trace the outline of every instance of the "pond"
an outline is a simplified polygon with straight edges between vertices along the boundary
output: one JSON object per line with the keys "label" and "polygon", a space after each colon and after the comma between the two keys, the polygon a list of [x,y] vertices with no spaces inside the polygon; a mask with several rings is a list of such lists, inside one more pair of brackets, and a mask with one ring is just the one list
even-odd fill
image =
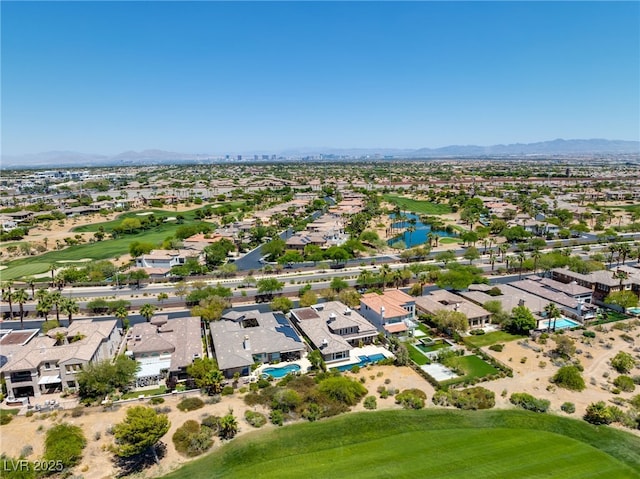
{"label": "pond", "polygon": [[[388,241],[387,244],[390,245],[398,241],[403,241],[406,245],[409,248],[427,243],[429,233],[437,234],[440,237],[455,237],[458,235],[454,232],[449,232],[445,230],[432,230],[431,225],[421,222],[419,216],[415,214],[409,213],[404,215],[403,221],[394,222],[392,226],[395,228],[402,229],[410,226],[409,221],[412,218],[416,220],[415,226],[416,230],[412,232],[406,231],[402,234],[396,236]],[[390,218],[394,219],[396,215],[391,213]]]}

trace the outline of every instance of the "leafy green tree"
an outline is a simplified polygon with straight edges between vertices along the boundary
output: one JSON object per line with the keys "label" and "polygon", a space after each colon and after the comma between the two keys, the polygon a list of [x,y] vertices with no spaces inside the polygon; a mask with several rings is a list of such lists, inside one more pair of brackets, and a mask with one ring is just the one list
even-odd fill
{"label": "leafy green tree", "polygon": [[207,322],[220,320],[224,311],[230,307],[230,303],[228,299],[215,295],[201,299],[198,305],[191,309],[191,314],[194,316],[200,316],[202,320]]}
{"label": "leafy green tree", "polygon": [[285,314],[289,312],[293,308],[293,304],[292,300],[288,298],[283,296],[284,297],[278,297],[273,299],[270,306],[273,311],[280,311]]}
{"label": "leafy green tree", "polygon": [[464,313],[457,311],[453,311],[442,309],[435,312],[432,318],[433,322],[439,330],[448,332],[452,334],[455,332],[463,332],[469,329],[468,317]]}
{"label": "leafy green tree", "polygon": [[443,251],[436,254],[435,259],[436,261],[444,263],[445,267],[450,262],[455,260],[456,256],[454,252],[450,250],[445,250],[447,251]]}
{"label": "leafy green tree", "polygon": [[527,334],[536,327],[536,319],[528,308],[524,305],[514,307],[511,314],[511,318],[506,328],[513,334]]}
{"label": "leafy green tree", "polygon": [[140,315],[144,317],[147,322],[151,322],[150,321],[154,314],[156,310],[155,306],[149,303],[144,303],[140,308]]}
{"label": "leafy green tree", "polygon": [[585,389],[585,383],[580,371],[576,366],[562,366],[552,378],[551,381],[558,386],[567,389],[575,391],[581,391]]}
{"label": "leafy green tree", "polygon": [[638,296],[631,290],[623,290],[609,293],[604,300],[605,303],[619,306],[626,309],[631,308],[637,307],[639,302]]}
{"label": "leafy green tree", "polygon": [[152,453],[158,463],[157,453],[155,447],[160,440],[168,431],[170,427],[170,423],[166,414],[159,414],[153,408],[142,406],[135,406],[128,409],[124,421],[114,426],[113,431],[116,443],[114,449],[117,456],[124,457],[128,457],[140,455],[148,451]]}
{"label": "leafy green tree", "polygon": [[143,255],[148,254],[154,249],[154,244],[149,242],[132,241],[129,246],[129,252],[132,257],[136,258]]}
{"label": "leafy green tree", "polygon": [[231,241],[224,238],[204,248],[203,252],[205,256],[205,261],[209,267],[217,267],[226,261],[229,253],[235,250],[235,244]]}
{"label": "leafy green tree", "polygon": [[348,288],[339,292],[338,299],[343,303],[351,308],[358,308],[360,305],[360,299],[361,295],[353,288]]}
{"label": "leafy green tree", "polygon": [[574,341],[570,337],[562,335],[557,335],[553,338],[556,343],[556,347],[554,350],[555,353],[564,358],[569,359],[575,354],[576,350],[576,346]]}
{"label": "leafy green tree", "polygon": [[257,290],[258,294],[272,294],[279,291],[284,287],[284,283],[281,282],[274,278],[263,278],[257,281]]}
{"label": "leafy green tree", "polygon": [[349,287],[349,286],[348,282],[343,279],[339,277],[333,277],[330,284],[330,288],[337,292],[339,292]]}
{"label": "leafy green tree", "polygon": [[303,294],[300,298],[299,303],[300,307],[306,307],[311,306],[317,303],[318,299],[317,294],[310,290],[303,293]]}
{"label": "leafy green tree", "polygon": [[283,239],[279,238],[275,238],[269,242],[262,245],[261,249],[261,253],[266,256],[266,255],[270,255],[270,259],[276,261],[284,252],[286,247],[286,243]]}
{"label": "leafy green tree", "polygon": [[141,280],[150,278],[148,274],[145,270],[141,269],[135,269],[130,272],[128,276],[130,281],[131,281],[135,282],[136,286],[138,289],[140,288]]}
{"label": "leafy green tree", "polygon": [[79,387],[79,394],[82,399],[91,402],[98,399],[102,399],[108,394],[112,393],[117,389],[126,390],[135,379],[139,365],[136,361],[124,356],[118,356],[114,362],[107,360],[85,364],[76,377]]}
{"label": "leafy green tree", "polygon": [[467,248],[463,255],[464,258],[468,260],[470,265],[472,264],[474,260],[476,260],[480,258],[480,254],[478,250],[478,249],[473,246]]}

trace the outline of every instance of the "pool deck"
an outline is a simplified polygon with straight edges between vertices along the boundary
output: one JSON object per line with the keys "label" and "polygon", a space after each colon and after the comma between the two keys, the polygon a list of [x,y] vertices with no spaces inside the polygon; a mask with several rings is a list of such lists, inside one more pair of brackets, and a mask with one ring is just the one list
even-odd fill
{"label": "pool deck", "polygon": [[348,359],[332,362],[327,363],[327,368],[334,368],[351,364],[355,364],[360,362],[359,356],[371,356],[377,354],[381,354],[388,358],[394,358],[394,355],[389,351],[383,347],[374,345],[368,345],[361,348],[355,348],[350,351],[350,358]]}

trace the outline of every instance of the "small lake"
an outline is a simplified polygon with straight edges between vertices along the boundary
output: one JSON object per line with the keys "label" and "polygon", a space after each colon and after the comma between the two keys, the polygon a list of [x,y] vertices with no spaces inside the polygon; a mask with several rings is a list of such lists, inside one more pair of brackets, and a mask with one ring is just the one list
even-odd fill
{"label": "small lake", "polygon": [[[405,231],[404,234],[399,235],[387,241],[387,244],[390,245],[398,241],[403,241],[408,248],[421,245],[428,241],[428,234],[431,233],[436,234],[440,237],[455,237],[458,235],[454,232],[448,232],[445,230],[432,230],[431,225],[427,224],[421,222],[418,215],[410,213],[403,215],[406,217],[402,221],[394,222],[392,227],[400,229],[410,226],[408,221],[412,218],[416,220],[416,230],[413,232]],[[390,218],[395,219],[396,215],[392,214]]]}

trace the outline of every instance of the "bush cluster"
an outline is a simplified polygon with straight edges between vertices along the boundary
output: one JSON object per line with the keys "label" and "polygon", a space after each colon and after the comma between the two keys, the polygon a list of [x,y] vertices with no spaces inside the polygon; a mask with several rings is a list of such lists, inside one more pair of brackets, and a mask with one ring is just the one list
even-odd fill
{"label": "bush cluster", "polygon": [[395,395],[395,403],[402,405],[406,409],[420,409],[424,408],[427,397],[425,393],[421,390],[417,389],[407,389]]}
{"label": "bush cluster", "polygon": [[561,406],[561,410],[566,413],[569,414],[571,414],[575,412],[575,404],[571,402],[564,402]]}
{"label": "bush cluster", "polygon": [[621,375],[614,379],[614,385],[622,391],[627,392],[633,392],[635,389],[634,379],[629,376]]}
{"label": "bush cluster", "polygon": [[178,403],[177,407],[180,411],[185,412],[194,410],[202,408],[204,406],[204,402],[202,399],[195,397],[191,397],[189,398],[185,398]]}
{"label": "bush cluster", "polygon": [[531,395],[527,393],[513,393],[510,397],[510,402],[516,406],[521,408],[535,412],[546,412],[550,405],[550,401],[542,399],[538,399]]}
{"label": "bush cluster", "polygon": [[265,415],[261,413],[248,410],[245,413],[245,420],[252,426],[257,428],[261,427],[267,423],[267,419]]}
{"label": "bush cluster", "polygon": [[504,348],[504,344],[496,344],[489,346],[489,349],[493,351],[500,352],[502,352]]}
{"label": "bush cluster", "polygon": [[176,430],[172,437],[173,442],[176,449],[179,453],[189,457],[195,457],[207,451],[213,444],[213,430],[206,426],[201,426],[196,420],[188,420]]}
{"label": "bush cluster", "polygon": [[78,464],[82,456],[82,451],[86,445],[86,439],[82,430],[79,426],[64,423],[51,427],[46,434],[44,460],[49,461],[61,461],[65,469],[70,468]]}
{"label": "bush cluster", "polygon": [[555,383],[559,387],[575,391],[581,391],[585,389],[585,382],[578,367],[572,365],[570,366],[562,366],[551,379],[551,382]]}

